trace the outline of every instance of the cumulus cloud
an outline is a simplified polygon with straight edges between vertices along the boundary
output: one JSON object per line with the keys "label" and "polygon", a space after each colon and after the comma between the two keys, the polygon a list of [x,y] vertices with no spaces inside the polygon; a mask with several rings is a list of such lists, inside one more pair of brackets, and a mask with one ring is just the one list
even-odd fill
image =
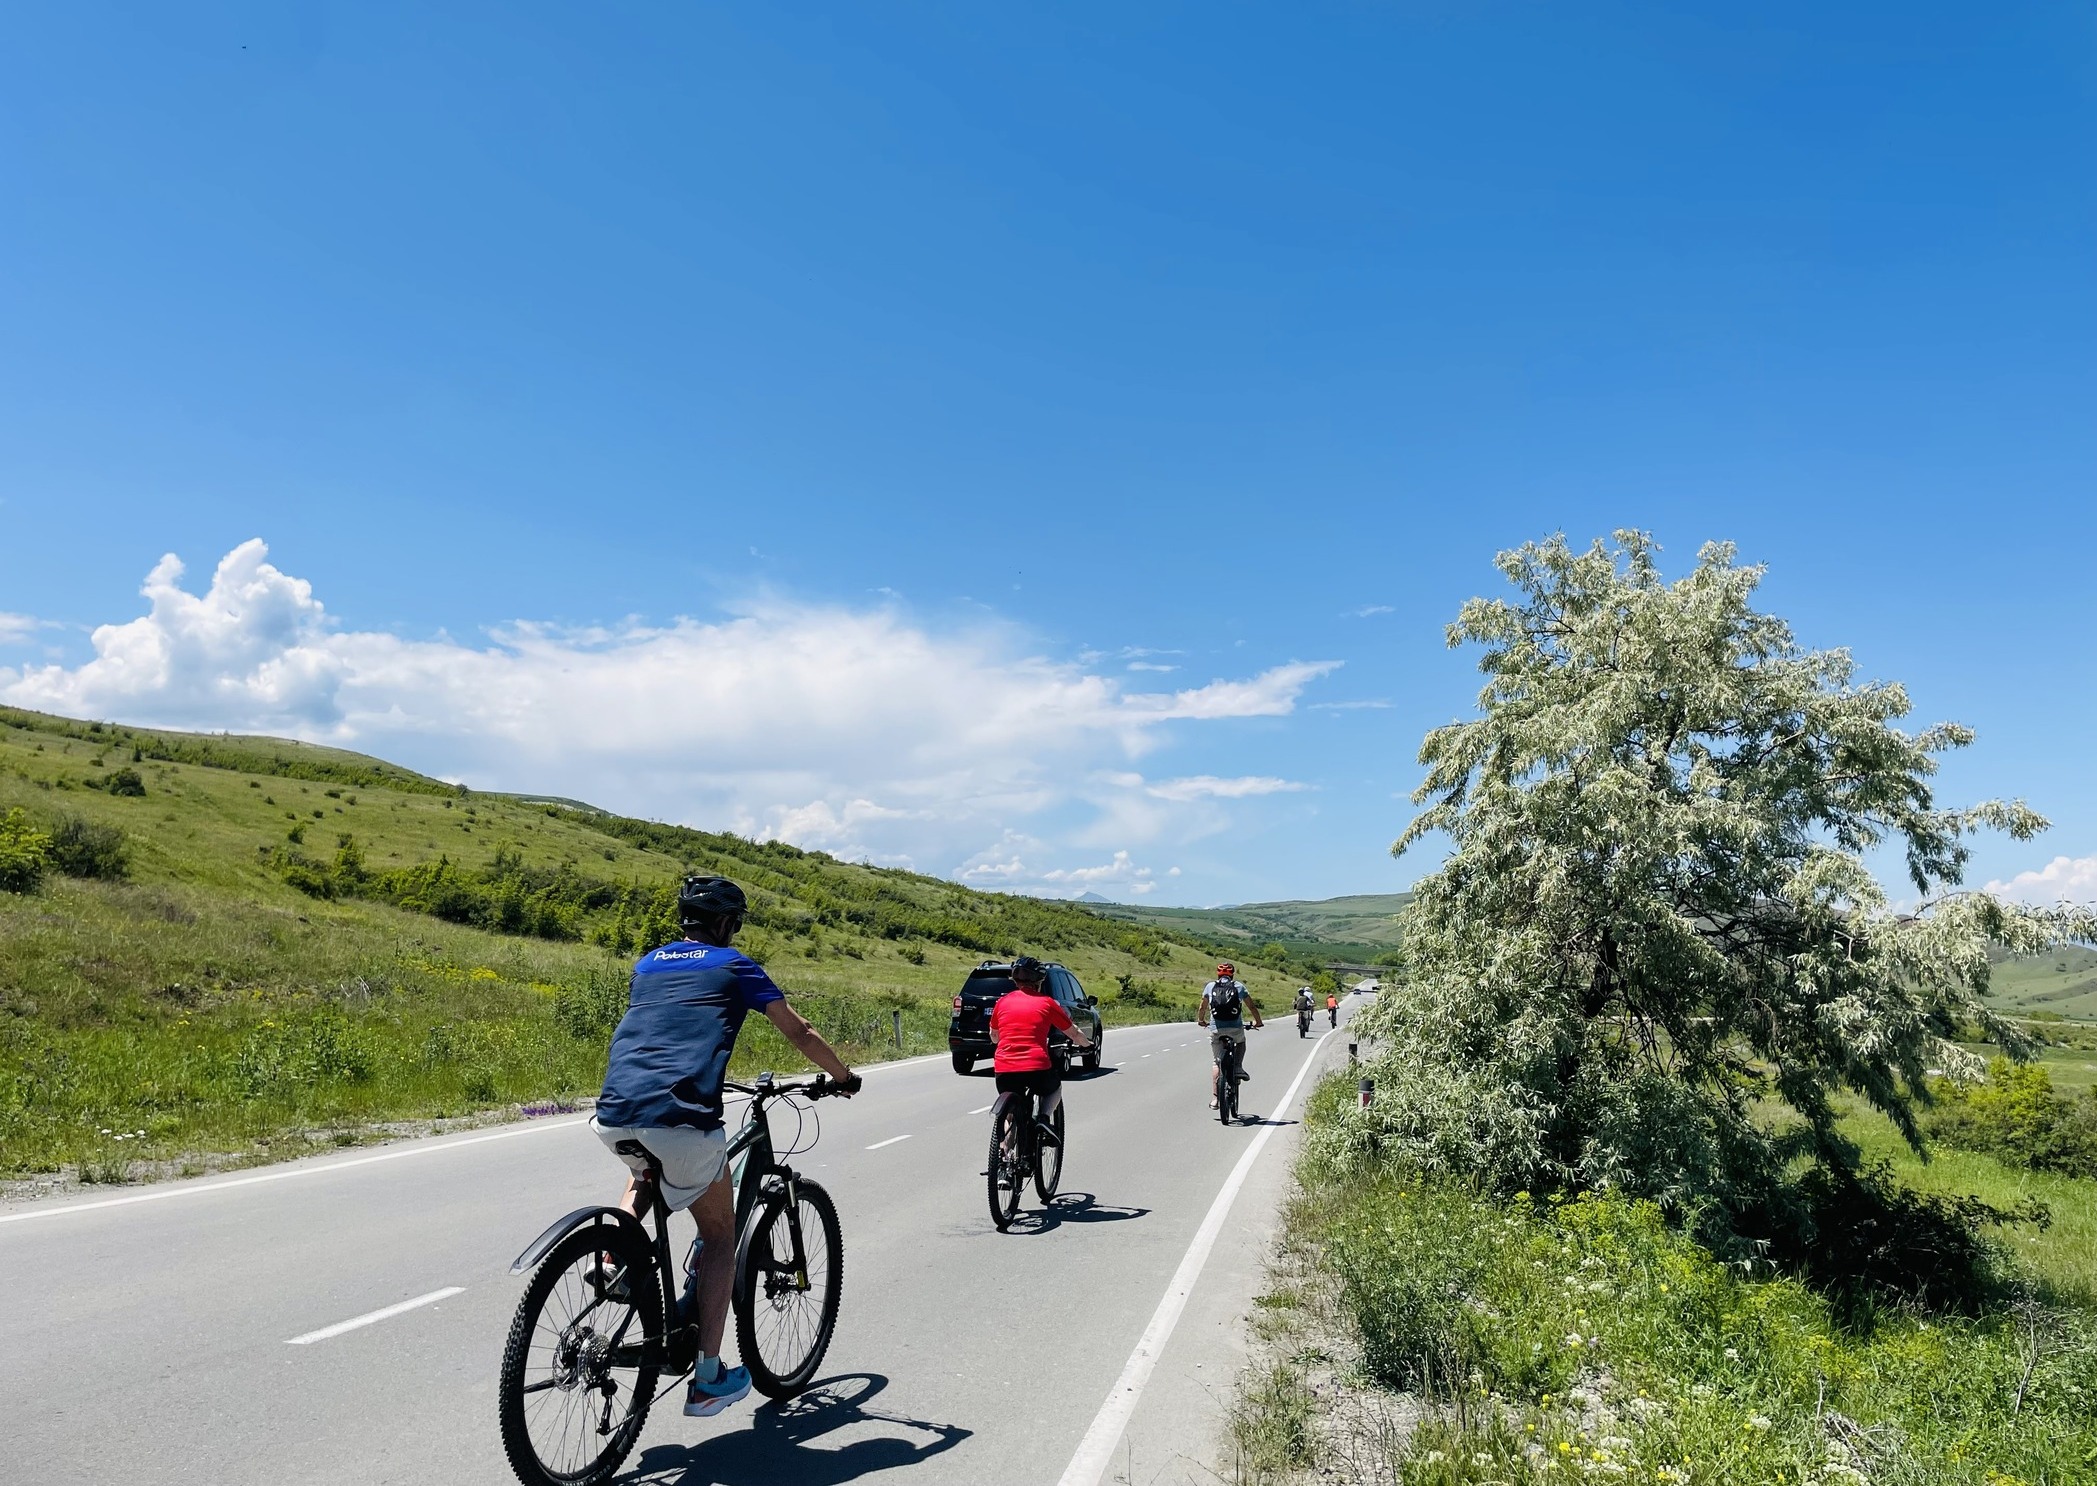
{"label": "cumulus cloud", "polygon": [[[365,749],[481,787],[554,789],[617,808],[786,839],[846,854],[954,863],[1016,820],[1098,806],[1091,793],[1136,795],[1132,787],[1085,784],[1165,746],[1183,726],[1285,714],[1338,662],[1298,662],[1172,691],[1131,692],[1119,676],[1029,653],[1023,633],[988,620],[963,631],[933,632],[891,605],[866,609],[771,602],[722,619],[570,629],[515,620],[474,643],[347,630],[332,619],[308,582],[277,569],[260,539],[228,552],[201,593],[185,588],[182,562],[170,554],[145,579],[146,614],[92,631],[93,656],[79,664],[0,667],[0,698],[19,706],[168,726],[274,732]],[[1053,854],[1037,845],[1031,856],[1043,869],[1002,880],[1055,883]],[[1161,800],[1237,798],[1195,791]]]}
{"label": "cumulus cloud", "polygon": [[1175,801],[1190,801],[1200,799],[1235,799],[1286,792],[1299,792],[1310,788],[1307,784],[1271,776],[1251,776],[1221,778],[1210,774],[1152,783],[1146,787],[1146,792],[1158,798]]}
{"label": "cumulus cloud", "polygon": [[2097,855],[2074,858],[2057,856],[2043,869],[2022,872],[2005,881],[1990,881],[1985,890],[1996,895],[2039,906],[2047,906],[2065,900],[2097,904]]}

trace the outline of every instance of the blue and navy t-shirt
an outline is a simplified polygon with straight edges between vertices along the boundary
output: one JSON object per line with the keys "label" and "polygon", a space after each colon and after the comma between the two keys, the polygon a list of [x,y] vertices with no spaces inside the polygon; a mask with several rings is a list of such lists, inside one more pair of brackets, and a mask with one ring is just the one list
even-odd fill
{"label": "blue and navy t-shirt", "polygon": [[657,949],[637,960],[632,973],[628,1008],[613,1036],[606,1079],[595,1111],[598,1122],[610,1127],[637,1128],[676,1126],[716,1129],[722,1126],[722,1092],[730,1056],[746,1013],[784,997],[759,964],[733,948],[681,941]]}

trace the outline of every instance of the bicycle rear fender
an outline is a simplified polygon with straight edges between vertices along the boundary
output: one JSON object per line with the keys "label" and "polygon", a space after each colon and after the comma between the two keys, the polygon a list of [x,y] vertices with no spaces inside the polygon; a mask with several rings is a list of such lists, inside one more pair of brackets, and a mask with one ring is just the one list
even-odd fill
{"label": "bicycle rear fender", "polygon": [[586,1225],[612,1220],[616,1226],[623,1224],[645,1244],[653,1244],[648,1231],[638,1219],[618,1208],[601,1206],[590,1206],[575,1210],[558,1220],[536,1239],[514,1262],[510,1269],[512,1275],[520,1274],[537,1265],[553,1247],[570,1233]]}

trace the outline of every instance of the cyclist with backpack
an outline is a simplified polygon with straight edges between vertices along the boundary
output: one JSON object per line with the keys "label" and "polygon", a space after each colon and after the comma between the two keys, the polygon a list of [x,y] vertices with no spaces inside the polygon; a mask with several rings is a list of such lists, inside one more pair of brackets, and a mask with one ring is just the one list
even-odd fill
{"label": "cyclist with backpack", "polygon": [[1250,1012],[1252,1029],[1260,1029],[1264,1024],[1260,1008],[1246,987],[1236,979],[1234,965],[1226,961],[1218,965],[1216,977],[1204,987],[1197,1016],[1198,1024],[1211,1030],[1212,1070],[1212,1095],[1209,1108],[1217,1108],[1221,1071],[1226,1048],[1236,1046],[1239,1082],[1250,1081],[1250,1074],[1243,1069],[1246,1026],[1245,1015]]}

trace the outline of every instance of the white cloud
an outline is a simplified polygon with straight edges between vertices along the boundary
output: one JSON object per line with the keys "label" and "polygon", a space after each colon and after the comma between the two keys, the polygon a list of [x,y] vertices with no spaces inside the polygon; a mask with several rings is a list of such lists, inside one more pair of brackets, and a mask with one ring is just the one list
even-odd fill
{"label": "white cloud", "polygon": [[39,626],[38,621],[29,616],[0,612],[0,644],[14,643],[28,638]]}
{"label": "white cloud", "polygon": [[1158,798],[1176,801],[1190,801],[1200,799],[1235,799],[1287,792],[1300,792],[1310,788],[1307,784],[1271,776],[1248,776],[1231,778],[1203,775],[1158,782],[1147,786],[1146,792]]}
{"label": "white cloud", "polygon": [[[146,614],[92,632],[93,657],[80,664],[0,667],[0,700],[48,711],[172,726],[274,732],[363,749],[481,787],[542,789],[591,799],[608,807],[778,837],[848,855],[964,863],[965,880],[1056,883],[1057,850],[1040,844],[978,861],[968,852],[1016,824],[1055,814],[1057,839],[1125,849],[1166,831],[1156,817],[1131,818],[1145,834],[1098,842],[1119,801],[1147,798],[1129,762],[1167,746],[1185,725],[1291,714],[1305,689],[1339,664],[1303,661],[1171,692],[1131,692],[1118,676],[1029,653],[1023,632],[988,619],[960,631],[933,632],[890,605],[863,609],[768,602],[727,618],[567,629],[517,620],[474,643],[343,629],[305,581],[277,569],[260,539],[228,552],[200,594],[184,589],[182,562],[168,555],[145,580]],[[1147,792],[1152,812],[1252,794],[1170,781]]]}
{"label": "white cloud", "polygon": [[2097,903],[2097,855],[2076,858],[2058,856],[2042,869],[2022,872],[2006,881],[1990,881],[1986,887],[1987,892],[2034,905],[2047,906],[2065,899],[2085,903]]}
{"label": "white cloud", "polygon": [[1377,604],[1360,607],[1350,612],[1353,617],[1366,618],[1395,612],[1393,606]]}
{"label": "white cloud", "polygon": [[1176,665],[1142,661],[1133,661],[1127,664],[1126,670],[1133,672],[1145,672],[1168,673],[1180,669]]}
{"label": "white cloud", "polygon": [[1339,711],[1377,709],[1389,709],[1393,705],[1388,699],[1362,699],[1356,700],[1308,704],[1307,710]]}

